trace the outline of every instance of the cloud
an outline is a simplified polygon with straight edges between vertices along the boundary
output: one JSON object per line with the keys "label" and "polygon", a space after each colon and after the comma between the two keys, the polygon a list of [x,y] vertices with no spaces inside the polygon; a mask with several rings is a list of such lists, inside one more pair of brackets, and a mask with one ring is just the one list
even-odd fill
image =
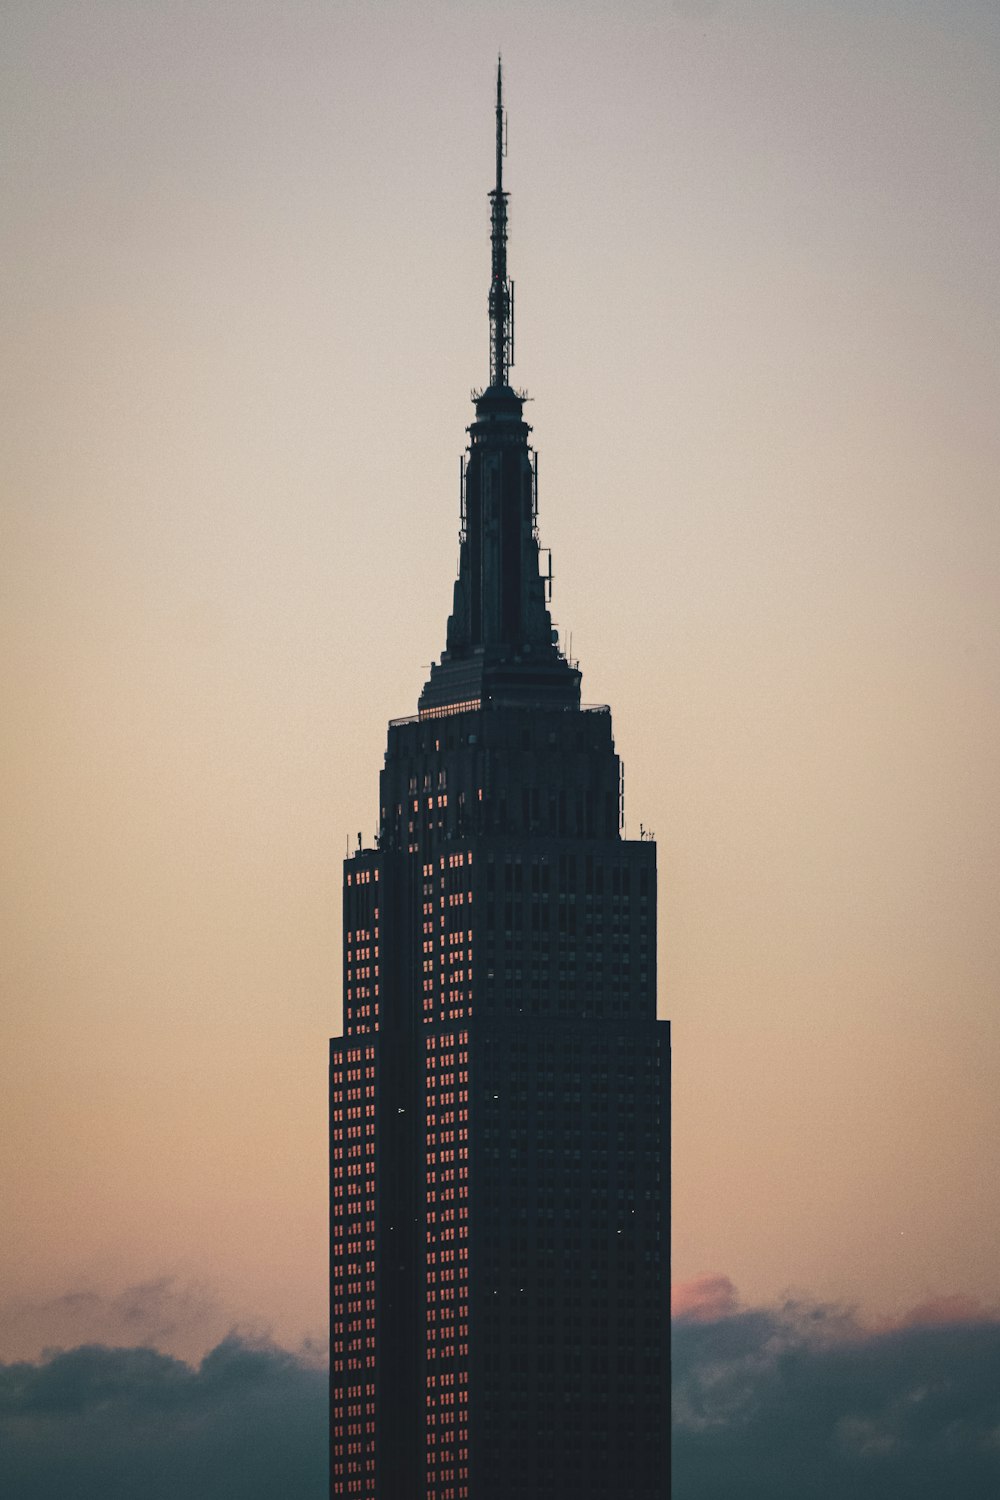
{"label": "cloud", "polygon": [[[797,1302],[778,1308],[741,1308],[729,1278],[712,1274],[677,1289],[681,1314],[674,1322],[674,1500],[931,1500],[954,1494],[965,1500],[994,1500],[1000,1492],[1000,1323],[963,1299],[937,1299],[888,1326],[865,1328],[849,1310]],[[230,1335],[195,1365],[153,1349],[82,1345],[33,1362],[0,1364],[0,1494],[26,1500],[289,1500],[326,1500],[327,1377],[321,1348],[285,1351],[269,1342]]]}
{"label": "cloud", "polygon": [[112,1348],[87,1344],[34,1363],[0,1365],[0,1493],[22,1500],[178,1500],[326,1500],[326,1441],[327,1375],[310,1350],[297,1356],[269,1344],[226,1338],[195,1367],[150,1348]]}
{"label": "cloud", "polygon": [[918,1305],[903,1315],[899,1325],[904,1327],[937,1326],[958,1323],[968,1323],[986,1320],[992,1316],[977,1299],[959,1294],[932,1298]]}
{"label": "cloud", "polygon": [[720,1274],[707,1274],[685,1282],[674,1284],[671,1289],[671,1310],[674,1321],[711,1321],[731,1314],[737,1310],[736,1288],[729,1278]]}
{"label": "cloud", "polygon": [[934,1316],[871,1331],[842,1309],[793,1302],[782,1308],[736,1311],[715,1319],[694,1316],[674,1323],[674,1500],[840,1500],[847,1494],[854,1500],[937,1500],[944,1494],[968,1500],[994,1500],[1000,1492],[1000,1323],[987,1317],[971,1318],[964,1300],[954,1303],[955,1319],[946,1319],[947,1299]]}
{"label": "cloud", "polygon": [[211,1289],[201,1282],[184,1282],[172,1276],[161,1276],[112,1293],[82,1287],[46,1299],[8,1298],[0,1306],[0,1346],[9,1357],[33,1358],[47,1348],[86,1344],[132,1345],[145,1344],[191,1359],[198,1357],[232,1327],[234,1317]]}

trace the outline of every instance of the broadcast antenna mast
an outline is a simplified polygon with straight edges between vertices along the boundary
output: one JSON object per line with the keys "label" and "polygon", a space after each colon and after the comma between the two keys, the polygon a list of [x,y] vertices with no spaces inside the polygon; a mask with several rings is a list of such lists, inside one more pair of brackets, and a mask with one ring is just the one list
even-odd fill
{"label": "broadcast antenna mast", "polygon": [[489,296],[491,384],[495,388],[506,388],[509,383],[509,371],[514,362],[514,287],[507,277],[507,194],[502,188],[502,165],[506,150],[506,120],[502,100],[502,61],[498,58],[496,109],[496,186],[490,193],[491,205],[492,277]]}

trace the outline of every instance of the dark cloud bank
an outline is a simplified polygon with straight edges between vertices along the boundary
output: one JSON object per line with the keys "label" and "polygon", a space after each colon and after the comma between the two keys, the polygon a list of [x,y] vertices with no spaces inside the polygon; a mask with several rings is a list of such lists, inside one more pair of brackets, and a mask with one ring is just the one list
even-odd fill
{"label": "dark cloud bank", "polygon": [[926,1500],[995,1500],[1000,1494],[1000,1323],[990,1320],[922,1321],[874,1333],[861,1330],[848,1315],[829,1309],[791,1305],[779,1311],[745,1311],[711,1321],[679,1320],[674,1329],[674,1500]]}
{"label": "dark cloud bank", "polygon": [[223,1341],[195,1368],[150,1348],[128,1349],[86,1345],[51,1356],[40,1364],[0,1365],[0,1495],[9,1500],[255,1500],[324,1500],[326,1472],[326,1371],[277,1348],[230,1338]]}
{"label": "dark cloud bank", "polygon": [[[778,1311],[700,1311],[675,1322],[675,1500],[941,1500],[995,1500],[1000,1493],[1000,1323],[982,1318],[912,1324],[872,1333],[835,1310],[794,1305]],[[154,1350],[85,1346],[51,1355],[41,1362],[0,1365],[0,1494],[7,1500],[304,1500],[325,1500],[326,1374],[310,1357],[229,1336],[195,1368]]]}

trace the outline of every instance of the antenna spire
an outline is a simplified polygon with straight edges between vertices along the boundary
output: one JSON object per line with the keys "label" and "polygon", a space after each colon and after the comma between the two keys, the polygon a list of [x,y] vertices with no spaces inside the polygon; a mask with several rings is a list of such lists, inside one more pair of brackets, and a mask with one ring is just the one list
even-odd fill
{"label": "antenna spire", "polygon": [[506,249],[507,241],[507,194],[503,189],[503,159],[506,154],[506,120],[502,98],[502,60],[498,57],[496,105],[496,187],[490,192],[491,210],[492,275],[489,297],[491,385],[496,389],[508,386],[510,368],[514,363],[513,340],[513,286],[507,277]]}

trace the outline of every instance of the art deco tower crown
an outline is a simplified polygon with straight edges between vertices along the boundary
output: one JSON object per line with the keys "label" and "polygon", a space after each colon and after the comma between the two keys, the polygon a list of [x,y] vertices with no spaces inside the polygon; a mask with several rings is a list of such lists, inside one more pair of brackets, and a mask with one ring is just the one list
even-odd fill
{"label": "art deco tower crown", "polygon": [[491,384],[476,394],[476,417],[469,429],[470,443],[462,468],[460,559],[445,653],[433,669],[419,701],[421,714],[490,703],[571,707],[579,705],[580,675],[560,651],[546,601],[546,580],[541,574],[537,514],[537,460],[528,443],[530,428],[523,418],[524,395],[513,390],[508,381],[513,358],[513,285],[507,277],[507,193],[502,185],[505,136],[501,67],[498,63],[496,107],[496,184],[491,192],[492,268],[489,298]]}

